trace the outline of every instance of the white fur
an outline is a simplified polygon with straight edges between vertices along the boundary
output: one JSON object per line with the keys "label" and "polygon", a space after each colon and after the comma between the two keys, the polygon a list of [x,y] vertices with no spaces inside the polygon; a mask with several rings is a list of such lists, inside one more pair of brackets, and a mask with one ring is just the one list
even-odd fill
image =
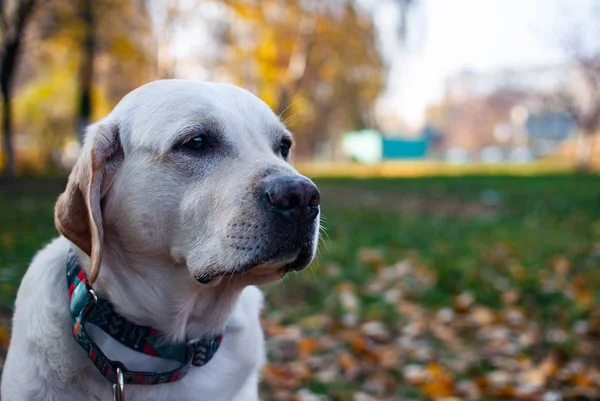
{"label": "white fur", "polygon": [[[159,385],[126,385],[127,401],[249,401],[258,400],[258,379],[265,359],[264,340],[258,317],[263,301],[262,293],[253,285],[276,280],[284,275],[283,266],[290,261],[290,255],[272,260],[243,274],[218,278],[209,284],[200,284],[194,278],[209,269],[230,272],[249,256],[235,250],[226,233],[236,232],[235,222],[258,227],[261,218],[249,195],[258,174],[266,169],[290,176],[299,174],[273,151],[273,143],[285,130],[267,106],[248,92],[229,85],[171,80],[154,82],[137,89],[123,99],[110,115],[89,129],[82,155],[90,154],[100,125],[118,126],[125,160],[104,193],[102,212],[104,240],[100,273],[94,287],[98,295],[111,301],[122,315],[139,324],[152,326],[165,333],[164,341],[180,341],[218,332],[228,323],[222,346],[206,366],[192,368],[187,376],[178,382]],[[112,400],[111,384],[98,373],[86,354],[73,339],[65,271],[68,248],[74,247],[85,269],[89,270],[90,258],[62,235],[37,254],[22,281],[16,299],[12,338],[1,382],[2,399],[8,401],[45,400],[49,401]],[[172,152],[174,145],[189,125],[203,124],[208,118],[219,123],[231,148],[227,157],[205,158],[197,162]],[[121,361],[131,370],[160,371],[175,368],[174,362],[147,356],[128,349],[93,326],[88,326],[92,336],[107,356]],[[258,228],[245,228],[242,232],[253,232],[258,243],[278,234]],[[316,251],[318,220],[315,224],[311,255]]]}

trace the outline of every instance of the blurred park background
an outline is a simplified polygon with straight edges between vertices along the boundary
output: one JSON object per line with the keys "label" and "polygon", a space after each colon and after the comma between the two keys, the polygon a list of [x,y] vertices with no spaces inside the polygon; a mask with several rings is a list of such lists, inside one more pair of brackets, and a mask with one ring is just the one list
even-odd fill
{"label": "blurred park background", "polygon": [[231,82],[249,89],[267,102],[297,136],[293,163],[322,189],[324,234],[318,260],[306,271],[266,287],[268,304],[264,316],[270,361],[264,370],[261,399],[287,401],[504,400],[600,400],[600,145],[593,146],[600,126],[600,2],[585,0],[0,0],[0,83],[2,106],[0,205],[0,349],[8,346],[11,308],[19,282],[34,253],[57,234],[53,224],[53,205],[76,158],[84,126],[104,116],[130,90],[150,80],[173,77]]}

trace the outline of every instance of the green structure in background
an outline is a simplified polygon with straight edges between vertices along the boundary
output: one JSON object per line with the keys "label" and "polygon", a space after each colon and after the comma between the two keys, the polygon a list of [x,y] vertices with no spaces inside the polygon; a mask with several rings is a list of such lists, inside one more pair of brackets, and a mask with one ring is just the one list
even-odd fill
{"label": "green structure in background", "polygon": [[342,140],[342,148],[346,154],[356,161],[370,164],[388,160],[395,160],[418,159],[424,158],[427,154],[429,146],[429,140],[425,137],[414,139],[409,139],[394,137],[387,137],[381,132],[374,130],[361,130],[347,133]]}

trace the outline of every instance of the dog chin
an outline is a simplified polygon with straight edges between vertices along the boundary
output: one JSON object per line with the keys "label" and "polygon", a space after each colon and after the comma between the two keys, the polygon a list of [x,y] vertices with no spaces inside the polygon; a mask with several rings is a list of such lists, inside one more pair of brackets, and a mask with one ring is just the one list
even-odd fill
{"label": "dog chin", "polygon": [[223,284],[227,286],[236,284],[249,285],[259,285],[279,280],[287,273],[286,265],[280,266],[279,267],[263,268],[251,268],[241,271],[235,270],[231,272],[219,273],[206,277],[196,277],[197,281],[204,286],[211,287],[218,287]]}
{"label": "dog chin", "polygon": [[247,263],[229,271],[217,272],[208,275],[204,274],[195,276],[195,278],[199,283],[213,287],[218,286],[221,282],[242,279],[250,284],[256,285],[279,280],[288,272],[300,271],[306,268],[313,258],[312,252],[305,250],[301,250],[294,255],[287,258],[280,258],[259,263],[253,262]]}

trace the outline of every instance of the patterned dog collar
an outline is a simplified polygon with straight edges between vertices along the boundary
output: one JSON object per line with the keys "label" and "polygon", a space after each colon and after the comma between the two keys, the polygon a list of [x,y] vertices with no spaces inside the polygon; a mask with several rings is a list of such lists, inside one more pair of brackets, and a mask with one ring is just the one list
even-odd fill
{"label": "patterned dog collar", "polygon": [[[87,277],[74,252],[70,248],[67,260],[67,281],[70,303],[70,309],[73,319],[73,334],[76,341],[86,352],[100,373],[113,384],[119,382],[120,372],[125,383],[132,384],[158,384],[178,381],[186,375],[192,366],[202,366],[209,362],[220,346],[223,335],[199,339],[185,343],[177,343],[164,345],[160,343],[161,333],[151,327],[136,325],[117,313],[109,301],[97,297],[94,291],[87,281]],[[151,372],[129,371],[122,362],[109,359],[87,333],[85,326],[87,322],[98,327],[117,341],[133,350],[156,357],[178,361],[182,364],[176,369],[165,372]]]}

